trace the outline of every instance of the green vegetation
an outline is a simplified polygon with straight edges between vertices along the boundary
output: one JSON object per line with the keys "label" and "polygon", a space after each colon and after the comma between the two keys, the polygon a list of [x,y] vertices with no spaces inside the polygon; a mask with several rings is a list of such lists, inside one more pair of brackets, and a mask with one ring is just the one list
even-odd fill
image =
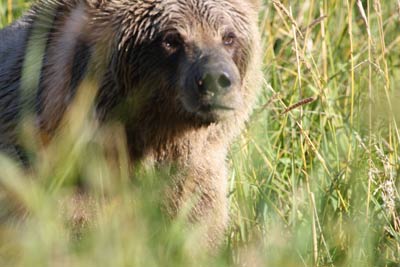
{"label": "green vegetation", "polygon": [[[212,257],[206,254],[192,255],[196,247],[196,230],[182,234],[182,220],[170,221],[161,214],[159,198],[163,182],[167,180],[168,170],[155,174],[153,170],[140,170],[137,180],[130,180],[123,135],[117,136],[118,125],[94,132],[90,121],[75,110],[66,121],[71,123],[70,129],[46,148],[36,147],[35,137],[26,133],[25,139],[35,162],[32,170],[26,171],[4,157],[0,157],[0,266],[270,266],[274,267],[321,266],[400,266],[400,182],[398,178],[399,161],[400,67],[400,2],[377,0],[326,0],[280,1],[270,0],[261,8],[260,21],[265,54],[264,60],[266,82],[257,107],[246,130],[238,139],[230,154],[231,171],[230,180],[231,224],[221,253]],[[90,217],[90,227],[81,227],[71,224],[67,202],[71,203],[73,185],[79,179],[89,190],[91,210],[98,211],[93,215],[82,209],[82,218]],[[28,7],[23,0],[10,2],[0,0],[0,27],[7,25]],[[23,219],[15,219],[15,215],[27,212]],[[288,108],[301,101],[298,107]],[[86,105],[76,105],[78,110]]]}

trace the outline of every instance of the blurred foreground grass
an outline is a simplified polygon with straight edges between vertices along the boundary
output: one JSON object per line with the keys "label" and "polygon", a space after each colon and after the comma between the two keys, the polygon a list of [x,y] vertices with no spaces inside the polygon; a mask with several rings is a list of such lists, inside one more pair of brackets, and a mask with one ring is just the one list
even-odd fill
{"label": "blurred foreground grass", "polygon": [[[212,257],[205,254],[192,255],[196,247],[196,231],[182,233],[182,221],[165,218],[160,210],[160,196],[168,171],[139,170],[138,180],[130,180],[123,136],[117,124],[95,132],[86,118],[77,119],[82,112],[75,112],[69,131],[47,148],[34,147],[35,139],[28,134],[25,139],[36,160],[32,171],[26,172],[4,157],[0,157],[0,266],[297,266],[400,266],[399,142],[400,86],[400,17],[398,1],[306,0],[302,1],[267,1],[260,12],[260,23],[263,36],[266,85],[247,129],[236,142],[230,154],[232,170],[230,179],[231,224],[222,252]],[[59,209],[75,195],[73,185],[79,179],[89,190],[90,199],[83,202],[97,212],[90,214],[82,207],[82,220],[90,216],[90,227],[78,229],[69,221],[68,208]],[[0,0],[0,28],[18,17],[27,6],[25,2]],[[307,98],[309,103],[293,109],[287,108]],[[13,219],[12,214],[26,212],[24,220]],[[80,206],[80,200],[75,198],[76,206]]]}

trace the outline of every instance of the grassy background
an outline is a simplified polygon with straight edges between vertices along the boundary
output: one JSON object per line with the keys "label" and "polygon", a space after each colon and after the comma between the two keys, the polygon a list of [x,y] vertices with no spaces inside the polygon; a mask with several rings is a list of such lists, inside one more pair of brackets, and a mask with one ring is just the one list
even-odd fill
{"label": "grassy background", "polygon": [[[160,213],[159,198],[162,178],[168,171],[155,174],[150,170],[139,170],[139,179],[133,182],[129,179],[123,135],[116,137],[117,125],[95,133],[77,105],[69,131],[47,148],[34,147],[35,139],[27,134],[25,139],[36,160],[33,170],[28,173],[3,156],[0,161],[0,266],[292,266],[400,266],[399,142],[400,82],[400,1],[360,0],[306,0],[301,1],[266,1],[260,12],[260,25],[263,38],[266,82],[257,107],[248,126],[232,148],[229,159],[232,167],[230,183],[231,223],[222,252],[212,257],[202,253],[191,255],[197,238],[195,230],[182,235],[182,221],[178,219],[171,222]],[[91,218],[91,227],[82,229],[70,223],[67,208],[60,213],[60,206],[73,195],[73,182],[82,179],[90,191],[90,204],[97,212]],[[12,1],[0,0],[0,27],[4,27],[19,16],[28,5],[24,0]],[[24,220],[14,220],[12,215],[22,210],[30,211]],[[111,161],[108,157],[110,148],[104,146],[104,140],[118,151]],[[299,102],[304,104],[293,109],[287,108]],[[83,217],[92,216],[83,209]]]}

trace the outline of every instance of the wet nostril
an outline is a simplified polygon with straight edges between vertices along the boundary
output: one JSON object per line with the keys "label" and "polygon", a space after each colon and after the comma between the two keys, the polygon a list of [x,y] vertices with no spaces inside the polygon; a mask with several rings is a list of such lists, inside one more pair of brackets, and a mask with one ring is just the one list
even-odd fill
{"label": "wet nostril", "polygon": [[221,88],[229,88],[231,85],[232,84],[230,79],[228,75],[225,73],[224,73],[219,76],[218,81],[219,86],[221,86]]}

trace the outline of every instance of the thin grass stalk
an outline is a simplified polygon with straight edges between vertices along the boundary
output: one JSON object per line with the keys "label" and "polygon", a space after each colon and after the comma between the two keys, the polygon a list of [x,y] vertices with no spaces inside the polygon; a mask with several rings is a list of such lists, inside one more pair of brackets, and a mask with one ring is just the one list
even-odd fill
{"label": "thin grass stalk", "polygon": [[398,17],[399,22],[400,20],[400,0],[397,0],[397,5]]}
{"label": "thin grass stalk", "polygon": [[10,24],[13,20],[13,5],[12,0],[7,0],[7,16],[8,24]]}
{"label": "thin grass stalk", "polygon": [[[353,28],[353,16],[352,14],[353,10],[352,8],[354,5],[353,1],[346,0],[347,11],[348,15],[348,33],[350,45],[350,63],[351,67],[350,72],[350,96],[351,94],[350,103],[350,124],[349,122],[350,129],[353,129],[354,123],[354,118],[355,84],[355,74],[354,51]],[[347,162],[351,162],[351,161],[353,150],[351,146],[349,146],[347,154]],[[346,178],[349,179],[350,177],[349,176],[351,171],[349,166],[347,166],[346,169]],[[347,103],[344,108],[347,109]],[[346,98],[346,103],[347,101],[347,96]]]}
{"label": "thin grass stalk", "polygon": [[[372,65],[372,37],[370,28],[371,22],[371,16],[370,11],[371,13],[370,1],[367,1],[367,25],[366,25],[368,33],[368,58],[369,62],[368,69],[368,107],[369,113],[368,117],[369,123],[368,128],[369,126],[368,135],[368,147],[369,151],[372,151],[372,122],[372,100],[373,96],[372,79],[373,72]],[[369,152],[368,173],[368,184],[366,212],[366,218],[369,222],[369,212],[371,200],[371,193],[372,195],[371,189],[373,178],[373,168],[372,164],[373,164],[372,154]]]}
{"label": "thin grass stalk", "polygon": [[355,81],[355,75],[354,50],[353,29],[353,17],[352,12],[353,12],[352,8],[354,4],[353,1],[346,0],[348,15],[348,30],[350,46],[350,63],[351,67],[350,74],[350,83],[351,81],[350,92],[351,97],[350,100],[350,127],[352,127],[354,122],[354,113]]}

